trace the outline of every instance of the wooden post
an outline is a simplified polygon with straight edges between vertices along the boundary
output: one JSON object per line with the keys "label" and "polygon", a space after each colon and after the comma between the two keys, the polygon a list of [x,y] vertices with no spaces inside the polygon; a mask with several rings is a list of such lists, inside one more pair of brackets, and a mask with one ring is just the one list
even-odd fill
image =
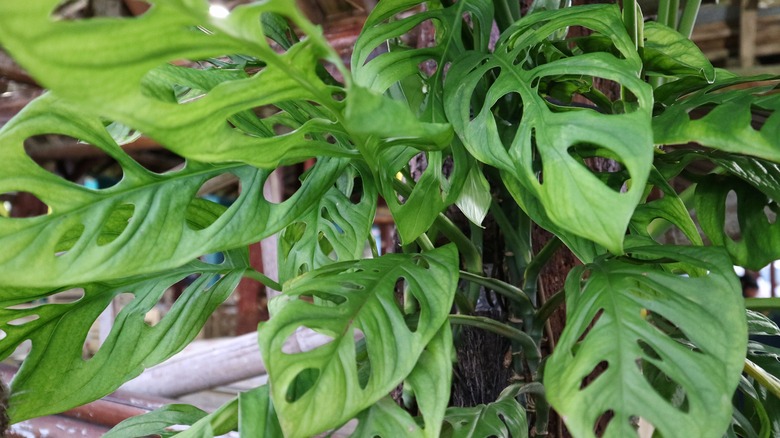
{"label": "wooden post", "polygon": [[758,17],[757,10],[757,0],[741,0],[740,7],[739,51],[740,67],[744,68],[751,67],[755,64],[756,46],[757,22]]}
{"label": "wooden post", "polygon": [[[238,296],[236,334],[240,335],[256,331],[258,323],[268,317],[264,301],[265,287],[257,281],[247,278],[243,278],[239,283],[236,290]],[[255,269],[259,271],[263,271],[263,251],[260,243],[256,243],[249,246],[250,265]]]}

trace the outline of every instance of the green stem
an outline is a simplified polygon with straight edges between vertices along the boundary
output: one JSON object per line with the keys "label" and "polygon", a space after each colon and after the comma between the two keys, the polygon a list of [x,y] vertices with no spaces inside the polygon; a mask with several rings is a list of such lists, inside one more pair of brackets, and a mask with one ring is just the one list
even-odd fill
{"label": "green stem", "polygon": [[[518,10],[518,16],[514,16],[513,11],[514,7],[510,6],[510,2],[514,3],[518,0],[495,0],[494,3],[496,23],[501,33],[514,23],[519,17],[519,8]],[[519,1],[517,6],[519,7]]]}
{"label": "green stem", "polygon": [[547,319],[556,311],[563,302],[565,298],[565,291],[561,289],[550,297],[539,309],[536,313],[535,320],[535,324],[541,332],[542,327]]}
{"label": "green stem", "polygon": [[259,282],[265,286],[271,289],[278,291],[282,291],[282,286],[278,283],[265,275],[256,270],[252,268],[248,268],[243,275]]}
{"label": "green stem", "polygon": [[450,322],[453,324],[476,327],[483,329],[515,341],[522,346],[523,352],[528,362],[530,370],[534,373],[537,368],[540,360],[541,353],[531,337],[527,334],[519,330],[502,323],[486,317],[461,315],[449,315]]}
{"label": "green stem", "polygon": [[421,249],[425,251],[431,251],[435,249],[435,247],[426,233],[422,233],[416,240]]}
{"label": "green stem", "polygon": [[[673,225],[670,221],[657,220],[650,223],[647,228],[648,233],[652,238],[656,239],[668,231]],[[691,210],[697,183],[693,183],[679,194],[679,197],[685,206],[687,210]]]}
{"label": "green stem", "polygon": [[504,282],[497,279],[485,277],[465,271],[460,270],[460,278],[486,287],[504,296],[517,303],[524,311],[529,310],[533,313],[533,306],[526,294],[520,289],[510,284]]}
{"label": "green stem", "polygon": [[748,359],[745,359],[744,367],[743,369],[745,373],[752,377],[762,386],[766,388],[777,397],[780,397],[780,380],[766,371],[762,368]]}
{"label": "green stem", "polygon": [[780,309],[780,298],[745,298],[745,307],[748,309],[757,311],[772,310],[776,310]]}
{"label": "green stem", "polygon": [[623,19],[624,25],[635,46],[635,49],[639,47],[637,37],[638,37],[636,9],[636,0],[625,0],[623,3]]}
{"label": "green stem", "polygon": [[667,19],[667,25],[673,29],[677,29],[678,21],[678,13],[680,4],[679,0],[669,0],[669,7]]}
{"label": "green stem", "polygon": [[524,275],[524,280],[523,289],[533,303],[536,304],[537,300],[536,294],[538,278],[541,271],[555,253],[562,245],[561,239],[553,236],[532,260],[526,268]]}
{"label": "green stem", "polygon": [[669,14],[670,4],[670,0],[659,0],[659,6],[656,21],[661,24],[668,26],[670,25],[667,21]]}
{"label": "green stem", "polygon": [[695,23],[701,4],[701,0],[686,0],[685,6],[680,19],[679,32],[680,33],[690,39]]}

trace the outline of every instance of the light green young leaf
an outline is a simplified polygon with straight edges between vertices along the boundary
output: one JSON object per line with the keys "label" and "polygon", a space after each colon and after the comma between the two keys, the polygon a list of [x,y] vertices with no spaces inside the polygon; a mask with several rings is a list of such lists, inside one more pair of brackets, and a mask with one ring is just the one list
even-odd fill
{"label": "light green young leaf", "polygon": [[392,438],[400,436],[415,438],[422,438],[432,435],[425,435],[422,430],[409,413],[402,409],[394,400],[389,397],[384,397],[358,416],[358,425],[354,432],[350,437],[353,438]]}
{"label": "light green young leaf", "polygon": [[[20,308],[13,306],[32,298],[41,298],[45,295],[21,299],[5,293],[0,311],[0,325],[7,336],[0,341],[0,357],[8,357],[22,341],[31,340],[33,347],[12,382],[8,413],[14,423],[33,417],[61,412],[107,395],[124,383],[140,374],[144,369],[162,362],[184,348],[198,333],[210,315],[232,292],[247,267],[247,254],[245,250],[228,252],[226,261],[218,265],[210,265],[197,261],[167,272],[99,283],[83,284],[84,296],[77,301],[63,304],[49,304]],[[117,295],[129,292],[135,296],[116,317],[116,322],[96,355],[86,360],[82,358],[83,345],[92,324]],[[199,276],[184,291],[164,318],[154,326],[147,324],[143,318],[158,302],[168,287],[191,275]]]}
{"label": "light green young leaf", "polygon": [[448,408],[445,419],[446,423],[442,436],[449,438],[487,438],[491,437],[506,438],[528,438],[528,427],[525,409],[515,398],[516,393],[515,388],[509,387],[500,394],[496,401],[487,405],[480,405],[468,408]]}
{"label": "light green young leaf", "polygon": [[[335,159],[320,159],[299,191],[290,199],[278,204],[270,203],[262,196],[264,183],[270,172],[235,163],[215,164],[188,163],[184,169],[160,175],[147,171],[116,145],[97,118],[84,117],[69,104],[49,93],[29,105],[16,120],[4,126],[0,134],[0,192],[30,191],[52,209],[50,214],[33,218],[17,219],[0,218],[0,245],[5,249],[0,256],[0,271],[16,273],[1,280],[6,287],[53,288],[121,278],[178,267],[201,255],[249,244],[278,231],[310,209],[331,186],[346,165],[346,161]],[[53,132],[84,140],[102,149],[122,166],[124,178],[109,189],[95,191],[66,181],[37,166],[25,153],[23,143],[29,136]],[[242,189],[240,196],[228,210],[196,197],[199,189],[209,178],[231,173],[239,179]],[[196,226],[192,223],[206,212],[212,221]],[[124,228],[113,230],[121,221]]]}
{"label": "light green young leaf", "polygon": [[[699,222],[703,231],[714,245],[724,246],[732,257],[734,264],[751,269],[760,269],[772,261],[780,258],[780,228],[776,226],[777,202],[752,186],[736,177],[707,176],[696,188],[695,205]],[[736,195],[736,217],[738,228],[739,236],[732,236],[726,233],[726,200],[731,191]],[[766,210],[770,210],[774,217],[770,220]]]}
{"label": "light green young leaf", "polygon": [[473,166],[470,170],[456,203],[458,207],[470,221],[477,225],[481,225],[489,209],[492,202],[492,196],[489,183],[478,166]]}
{"label": "light green young leaf", "polygon": [[190,425],[195,423],[209,414],[202,410],[193,406],[184,404],[171,404],[148,413],[131,417],[118,424],[102,437],[105,438],[115,438],[138,437],[153,435],[158,435],[164,437],[174,436],[175,432],[170,432],[169,428],[174,425]]}
{"label": "light green young leaf", "polygon": [[684,76],[699,76],[711,83],[715,80],[715,70],[711,63],[694,42],[674,30],[655,21],[644,22],[644,46],[641,52],[646,74],[657,74],[677,77]]}
{"label": "light green young leaf", "polygon": [[[607,412],[614,414],[606,426],[605,437],[637,436],[631,421],[635,417],[644,418],[664,436],[721,436],[729,424],[732,396],[738,384],[744,361],[747,336],[744,306],[731,261],[722,249],[708,247],[650,247],[630,249],[631,258],[602,258],[591,264],[575,268],[568,276],[566,286],[567,325],[555,350],[548,360],[544,378],[546,393],[551,404],[563,417],[570,431],[577,437],[592,437],[595,423]],[[638,360],[649,363],[683,389],[687,407],[678,407],[657,392],[637,364]],[[706,274],[688,277],[658,269],[657,263],[693,266]]]}
{"label": "light green young leaf", "polygon": [[449,401],[452,378],[451,370],[454,354],[454,347],[450,323],[445,323],[434,338],[426,347],[420,356],[416,366],[408,377],[406,383],[412,388],[420,412],[424,422],[423,436],[430,438],[436,438],[440,436],[442,424]]}
{"label": "light green young leaf", "polygon": [[[189,428],[175,435],[178,438],[213,438],[238,429],[239,421],[239,398],[234,398],[221,406],[215,411],[197,421]],[[263,413],[258,414],[263,416]]]}
{"label": "light green young leaf", "polygon": [[[445,322],[453,301],[458,270],[457,253],[452,245],[420,255],[391,254],[375,259],[331,264],[303,275],[286,283],[282,294],[269,304],[273,317],[259,329],[261,351],[272,383],[272,397],[286,437],[307,437],[341,425],[383,397],[411,373],[424,350]],[[306,327],[333,338],[331,342],[311,351],[294,354],[285,353],[282,348],[286,340],[301,327]],[[394,296],[396,281],[404,279],[420,307],[420,317],[416,330],[409,329]],[[367,380],[359,379],[354,336],[358,329],[364,334],[370,367]]]}
{"label": "light green young leaf", "polygon": [[[286,228],[279,238],[279,281],[283,282],[293,278],[302,273],[310,271],[335,261],[347,261],[361,258],[371,231],[377,204],[377,190],[368,170],[359,171],[352,167],[347,167],[336,183],[309,212]],[[361,196],[356,203],[351,200],[351,196]]]}
{"label": "light green young leaf", "polygon": [[656,237],[658,236],[650,236],[648,227],[656,219],[664,219],[682,231],[692,244],[702,246],[703,242],[698,230],[690,215],[686,206],[668,182],[663,177],[658,170],[654,168],[649,176],[649,182],[659,189],[664,195],[660,198],[638,205],[631,220],[630,227],[634,233],[643,236]]}
{"label": "light green young leaf", "polygon": [[[353,52],[352,64],[356,83],[376,93],[386,93],[402,105],[411,109],[411,113],[433,126],[446,122],[442,99],[442,83],[447,64],[464,52],[464,33],[471,36],[474,50],[487,51],[493,19],[493,3],[488,0],[464,0],[447,7],[431,3],[426,11],[406,15],[407,10],[423,5],[423,0],[385,0],[376,6],[368,18]],[[471,165],[459,144],[453,144],[449,152],[427,151],[424,156],[427,166],[423,174],[416,183],[411,193],[399,193],[406,201],[402,204],[398,202],[393,177],[412,158],[405,152],[393,149],[387,154],[363,152],[375,171],[381,194],[385,198],[397,224],[402,243],[409,243],[431,227],[438,214],[457,199]],[[400,36],[418,26],[423,26],[434,23],[435,41],[432,47],[410,48],[396,42]],[[373,116],[364,123],[372,129],[386,125],[397,132],[409,131],[397,128],[398,122],[390,119],[391,124],[377,121],[390,118]],[[441,165],[450,154],[454,168],[446,178]],[[464,25],[464,15],[470,16],[471,26]],[[401,162],[398,157],[407,157]]]}
{"label": "light green young leaf", "polygon": [[[333,62],[350,79],[338,55],[329,47],[320,30],[309,24],[291,0],[273,0],[238,6],[227,18],[219,19],[209,16],[207,2],[177,1],[159,2],[140,18],[98,18],[83,20],[54,20],[51,16],[59,0],[35,0],[28,2],[4,2],[0,7],[0,44],[44,86],[58,96],[70,100],[83,111],[119,122],[152,138],[184,157],[201,161],[239,161],[267,168],[276,166],[281,160],[298,161],[311,156],[349,153],[349,145],[330,145],[310,133],[339,131],[336,121],[343,105],[331,96],[343,89],[325,84],[317,74],[321,59]],[[201,60],[237,53],[257,58],[266,66],[251,76],[227,78],[194,101],[179,103],[149,92],[148,75],[157,68],[182,59]],[[241,112],[292,100],[311,101],[323,108],[323,116],[288,134],[275,138],[253,135],[232,127],[228,119]],[[267,13],[282,14],[307,34],[306,38],[283,53],[274,52],[264,34],[260,16]],[[191,135],[195,126],[200,135]]]}
{"label": "light green young leaf", "polygon": [[[621,253],[623,237],[634,209],[641,197],[652,159],[652,135],[650,120],[653,102],[651,88],[639,78],[641,62],[622,24],[618,8],[613,5],[594,5],[534,13],[520,20],[502,35],[493,54],[467,53],[451,65],[445,85],[445,110],[459,137],[472,155],[480,161],[500,169],[520,182],[524,191],[539,200],[548,218],[558,229],[591,240],[615,253]],[[636,97],[636,102],[622,102],[625,112],[621,112],[619,102],[606,111],[618,110],[613,114],[602,114],[593,109],[570,107],[556,104],[551,96],[542,96],[539,84],[564,80],[575,75],[606,79],[620,83],[626,92]],[[529,60],[540,46],[547,44],[546,37],[559,29],[576,25],[582,25],[609,37],[623,60],[608,52],[597,52],[556,59],[536,66]],[[578,146],[597,146],[605,155],[622,163],[633,183],[624,193],[618,192],[601,181],[579,162],[574,149]],[[473,107],[472,101],[487,77],[495,77],[482,102]],[[518,124],[513,125],[511,114],[523,114]],[[496,109],[504,106],[508,115],[502,118]]]}

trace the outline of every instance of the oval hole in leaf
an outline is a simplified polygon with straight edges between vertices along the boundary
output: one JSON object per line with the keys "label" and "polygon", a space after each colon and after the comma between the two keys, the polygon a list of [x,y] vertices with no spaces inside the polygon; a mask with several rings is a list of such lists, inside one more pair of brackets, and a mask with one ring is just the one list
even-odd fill
{"label": "oval hole in leaf", "polygon": [[51,18],[57,21],[70,21],[84,18],[90,15],[90,2],[87,0],[62,0],[52,12]]}
{"label": "oval hole in leaf", "polygon": [[687,394],[680,384],[662,371],[652,363],[648,361],[641,361],[642,375],[648,382],[648,383],[659,396],[668,402],[677,409],[685,413],[689,413],[689,406]]}
{"label": "oval hole in leaf", "polygon": [[597,145],[588,143],[578,143],[568,147],[567,151],[569,155],[574,161],[587,170],[608,187],[619,194],[623,191],[623,183],[630,176],[623,172],[625,165],[617,159],[617,157],[609,151]]}
{"label": "oval hole in leaf", "polygon": [[601,415],[599,417],[596,421],[594,425],[594,432],[597,436],[601,436],[607,428],[609,424],[614,418],[614,411],[610,409],[605,412]]}
{"label": "oval hole in leaf", "polygon": [[711,111],[715,109],[715,105],[707,103],[693,108],[688,111],[689,120],[693,121],[701,119],[707,116]]}
{"label": "oval hole in leaf", "polygon": [[[63,179],[86,186],[93,189],[102,189],[109,188],[117,184],[123,177],[123,170],[116,160],[100,148],[69,136],[54,134],[44,134],[29,137],[24,142],[24,147],[26,154],[43,169]],[[64,160],[68,161],[69,165],[64,165]]]}
{"label": "oval hole in leaf", "polygon": [[354,328],[355,344],[355,352],[358,382],[361,389],[365,389],[371,376],[371,362],[368,354],[366,338],[364,332],[358,328]]}
{"label": "oval hole in leaf", "polygon": [[316,368],[306,368],[299,373],[292,381],[290,385],[288,386],[286,396],[286,401],[292,403],[300,399],[304,395],[313,387],[320,375],[320,370]]}
{"label": "oval hole in leaf", "polygon": [[740,242],[742,239],[742,233],[739,219],[737,214],[739,201],[737,193],[733,190],[730,190],[727,194],[725,201],[725,208],[724,233],[728,236],[735,242]]}
{"label": "oval hole in leaf", "polygon": [[586,388],[601,376],[609,368],[609,364],[607,361],[603,360],[598,363],[588,375],[581,380],[580,391]]}
{"label": "oval hole in leaf", "polygon": [[31,309],[46,305],[51,305],[70,304],[79,301],[84,297],[85,293],[84,288],[74,288],[53,294],[43,298],[28,302],[7,307],[6,308],[11,310],[22,309]]}
{"label": "oval hole in leaf", "polygon": [[318,348],[333,342],[334,337],[314,330],[305,326],[299,326],[285,341],[281,349],[282,353],[292,355],[301,353]]}
{"label": "oval hole in leaf", "polygon": [[197,196],[192,199],[189,204],[186,211],[185,217],[188,227],[194,230],[201,230],[207,228],[219,219],[226,210],[225,205],[230,205],[237,198],[241,188],[239,177],[229,172],[211,178],[204,182],[197,192]]}
{"label": "oval hole in leaf", "polygon": [[75,245],[78,240],[83,234],[85,228],[83,224],[76,224],[67,231],[60,236],[60,238],[55,246],[55,255],[59,257],[65,254]]}
{"label": "oval hole in leaf", "polygon": [[0,200],[7,200],[10,204],[9,212],[11,217],[16,218],[29,218],[43,216],[49,213],[49,207],[35,195],[29,192],[25,192],[14,192],[0,193]]}
{"label": "oval hole in leaf", "polygon": [[14,320],[7,322],[8,325],[13,326],[21,326],[28,323],[36,320],[40,318],[40,316],[36,314],[32,314],[34,315],[30,315],[14,319]]}
{"label": "oval hole in leaf", "polygon": [[775,224],[777,219],[778,204],[773,201],[766,205],[763,210],[769,224]]}
{"label": "oval hole in leaf", "polygon": [[121,204],[111,212],[104,222],[97,240],[97,244],[100,246],[104,246],[109,244],[114,241],[124,232],[133,216],[135,208],[135,205],[131,204]]}
{"label": "oval hole in leaf", "polygon": [[[116,326],[106,327],[100,322],[106,312],[108,314],[105,319],[113,322],[122,309],[132,302],[135,298],[134,293],[124,292],[115,296],[108,304],[101,315],[93,324],[93,329],[89,330],[85,337],[82,348],[83,359],[88,360],[95,356],[101,347],[101,340],[107,339]],[[111,330],[107,333],[101,333],[100,331],[107,328]],[[116,328],[121,330],[121,327]]]}
{"label": "oval hole in leaf", "polygon": [[[318,291],[314,291],[309,293],[298,295],[299,299],[317,304],[322,304],[322,301],[328,302],[334,305],[338,305],[342,304],[348,300],[341,295],[331,294],[324,292]],[[321,301],[316,301],[318,300],[323,300]]]}

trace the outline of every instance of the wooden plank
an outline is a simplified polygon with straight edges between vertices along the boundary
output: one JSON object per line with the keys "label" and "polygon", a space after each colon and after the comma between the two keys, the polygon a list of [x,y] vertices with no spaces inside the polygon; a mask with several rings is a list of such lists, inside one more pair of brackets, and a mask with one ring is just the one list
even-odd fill
{"label": "wooden plank", "polygon": [[739,58],[740,66],[744,68],[752,66],[755,62],[756,58],[755,45],[756,47],[757,20],[758,16],[757,7],[757,0],[741,0],[740,17]]}

